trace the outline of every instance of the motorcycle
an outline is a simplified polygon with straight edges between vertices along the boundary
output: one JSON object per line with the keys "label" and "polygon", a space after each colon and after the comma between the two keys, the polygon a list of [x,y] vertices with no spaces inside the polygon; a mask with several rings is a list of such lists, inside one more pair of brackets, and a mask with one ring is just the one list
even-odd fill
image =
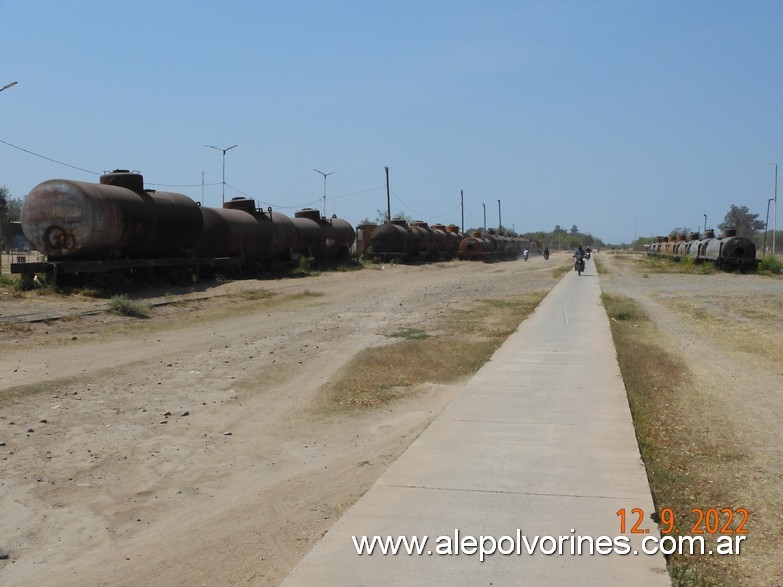
{"label": "motorcycle", "polygon": [[546,260],[548,260],[550,255],[549,251],[547,250],[546,249],[543,253],[543,258]]}
{"label": "motorcycle", "polygon": [[575,261],[575,265],[574,268],[578,273],[579,277],[581,274],[585,269],[585,261],[583,257],[577,257]]}
{"label": "motorcycle", "polygon": [[529,256],[529,251],[527,250],[526,249],[523,253],[523,258],[526,262],[528,260]]}

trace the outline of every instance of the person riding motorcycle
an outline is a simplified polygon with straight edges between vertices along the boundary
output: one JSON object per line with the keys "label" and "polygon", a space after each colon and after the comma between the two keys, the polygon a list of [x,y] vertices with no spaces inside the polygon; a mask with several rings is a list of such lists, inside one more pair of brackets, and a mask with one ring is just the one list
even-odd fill
{"label": "person riding motorcycle", "polygon": [[546,260],[549,258],[550,254],[548,247],[545,247],[543,254],[544,259]]}
{"label": "person riding motorcycle", "polygon": [[529,257],[529,250],[527,249],[525,249],[523,253],[523,257],[525,261],[527,261]]}
{"label": "person riding motorcycle", "polygon": [[581,276],[581,272],[585,270],[585,251],[580,244],[577,249],[572,256],[575,258],[575,269]]}

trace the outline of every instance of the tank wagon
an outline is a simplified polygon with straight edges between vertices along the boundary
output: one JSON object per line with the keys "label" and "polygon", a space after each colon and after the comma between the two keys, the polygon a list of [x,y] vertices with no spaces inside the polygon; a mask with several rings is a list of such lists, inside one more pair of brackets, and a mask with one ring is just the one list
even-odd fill
{"label": "tank wagon", "polygon": [[684,258],[693,258],[695,262],[699,263],[707,261],[715,263],[717,267],[726,271],[737,269],[741,271],[754,270],[758,265],[759,261],[756,257],[756,246],[750,239],[738,236],[734,227],[726,227],[720,237],[716,238],[714,230],[710,229],[705,231],[703,235],[696,233],[673,235],[666,237],[657,237],[656,242],[652,243],[648,249],[648,256],[664,256],[680,260]]}
{"label": "tank wagon", "polygon": [[145,189],[141,175],[123,169],[102,175],[98,184],[60,179],[43,181],[27,195],[21,214],[22,231],[35,248],[47,256],[47,261],[38,263],[11,263],[11,271],[22,275],[24,281],[31,281],[36,273],[47,273],[57,281],[101,277],[104,282],[112,277],[130,278],[137,274],[149,273],[177,278],[201,269],[211,270],[256,269],[272,261],[294,261],[304,256],[327,262],[349,258],[356,233],[349,223],[336,217],[324,218],[316,210],[302,209],[292,218],[271,209],[257,209],[252,198],[237,198],[225,203],[223,208],[203,207],[186,195]]}
{"label": "tank wagon", "polygon": [[489,261],[494,260],[513,260],[519,258],[526,249],[531,253],[537,252],[536,243],[528,239],[520,237],[513,237],[489,234],[483,234],[479,231],[475,231],[460,241],[458,255],[460,259]]}
{"label": "tank wagon", "polygon": [[420,261],[432,261],[452,259],[457,253],[461,235],[457,226],[437,224],[430,227],[428,223],[421,221],[408,222],[403,219],[396,218],[381,225],[367,224],[357,227],[362,234],[360,252],[370,259]]}
{"label": "tank wagon", "polygon": [[370,259],[394,259],[406,261],[427,261],[448,260],[456,257],[463,260],[505,260],[518,258],[526,248],[534,248],[532,241],[518,237],[511,237],[474,232],[469,235],[462,234],[456,225],[435,224],[430,226],[425,222],[419,221],[407,222],[403,219],[396,218],[381,225],[364,224],[357,227],[359,237],[357,251]]}

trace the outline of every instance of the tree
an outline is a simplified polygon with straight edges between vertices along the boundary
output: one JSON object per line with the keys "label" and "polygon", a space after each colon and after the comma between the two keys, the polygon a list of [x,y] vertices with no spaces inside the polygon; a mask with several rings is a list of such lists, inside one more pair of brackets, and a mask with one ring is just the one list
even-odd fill
{"label": "tree", "polygon": [[764,230],[765,226],[764,221],[758,219],[759,214],[751,214],[747,206],[738,207],[732,204],[724,219],[724,222],[717,226],[722,230],[728,227],[735,227],[737,231],[738,236],[754,239],[756,232]]}
{"label": "tree", "polygon": [[577,225],[572,225],[571,230],[570,228],[570,233],[572,236],[576,236],[579,232]]}
{"label": "tree", "polygon": [[8,198],[7,201],[7,220],[10,222],[17,222],[21,220],[21,212],[24,202],[24,198]]}
{"label": "tree", "polygon": [[9,240],[10,228],[8,202],[9,193],[6,186],[0,186],[0,235],[2,235],[2,241],[0,243],[5,249],[6,242]]}

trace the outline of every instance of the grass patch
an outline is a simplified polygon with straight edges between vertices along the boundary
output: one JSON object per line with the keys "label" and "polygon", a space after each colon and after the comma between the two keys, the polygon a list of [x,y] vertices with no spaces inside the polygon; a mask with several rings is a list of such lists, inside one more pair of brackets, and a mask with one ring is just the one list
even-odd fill
{"label": "grass patch", "polygon": [[118,315],[139,318],[149,318],[149,311],[148,307],[135,300],[131,300],[125,295],[118,295],[111,298],[109,302],[108,311]]}
{"label": "grass patch", "polygon": [[0,274],[0,286],[7,287],[17,287],[19,283],[19,279],[10,275]]}
{"label": "grass patch", "polygon": [[66,377],[54,380],[49,380],[38,383],[31,384],[9,388],[4,390],[0,390],[0,406],[6,405],[10,402],[19,400],[23,398],[44,392],[50,393],[55,392],[62,388],[68,388],[78,383],[84,382],[88,380],[85,376],[74,376],[72,377]]}
{"label": "grass patch", "polygon": [[720,272],[715,263],[710,261],[696,262],[695,258],[691,257],[684,257],[678,261],[672,257],[657,255],[653,256],[637,256],[636,261],[647,271],[654,273],[677,273],[699,275],[707,275]]}
{"label": "grass patch", "polygon": [[[667,343],[635,301],[625,297],[603,294],[602,298],[610,323],[642,457],[645,464],[657,512],[670,507],[674,513],[678,535],[690,535],[695,519],[693,508],[727,507],[734,508],[747,506],[743,485],[749,482],[748,455],[738,448],[740,444],[732,429],[731,414],[709,390],[699,388],[686,364],[667,347]],[[725,585],[752,584],[751,578],[742,574],[730,556],[672,556],[667,559],[673,585]],[[716,535],[705,534],[705,541],[715,540]]]}
{"label": "grass patch", "polygon": [[230,297],[251,301],[256,300],[261,300],[268,299],[274,296],[275,294],[267,290],[262,289],[258,288],[259,289],[248,289],[242,290],[236,294],[232,294]]}
{"label": "grass patch", "polygon": [[535,308],[548,292],[541,291],[510,299],[494,299],[477,302],[473,308],[464,310],[449,310],[425,329],[407,328],[396,331],[390,337],[403,339],[385,346],[369,348],[359,353],[320,389],[320,408],[328,412],[347,411],[379,407],[415,391],[416,386],[426,383],[454,383],[472,375],[485,363],[505,340]]}
{"label": "grass patch", "polygon": [[390,335],[391,337],[407,339],[408,340],[423,340],[431,336],[424,331],[419,329],[411,328],[406,328],[398,331]]}
{"label": "grass patch", "polygon": [[758,271],[761,273],[766,273],[779,275],[779,274],[783,273],[783,263],[774,256],[772,255],[768,255],[762,258],[758,266]]}
{"label": "grass patch", "polygon": [[569,262],[569,263],[557,267],[553,269],[553,278],[560,279],[563,275],[567,273],[573,269],[573,264]]}

